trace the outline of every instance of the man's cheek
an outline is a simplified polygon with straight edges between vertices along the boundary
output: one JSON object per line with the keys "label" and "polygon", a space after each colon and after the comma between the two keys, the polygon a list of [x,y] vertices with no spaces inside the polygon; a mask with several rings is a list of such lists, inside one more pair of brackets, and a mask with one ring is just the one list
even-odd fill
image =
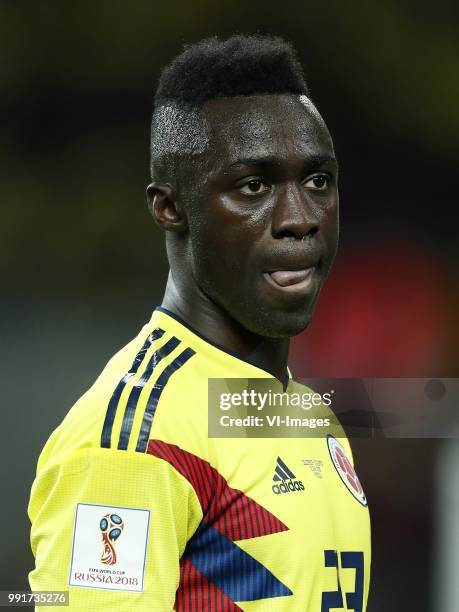
{"label": "man's cheek", "polygon": [[339,212],[337,204],[336,206],[332,206],[324,211],[320,224],[322,233],[325,239],[327,247],[330,251],[334,250],[338,241],[339,235]]}

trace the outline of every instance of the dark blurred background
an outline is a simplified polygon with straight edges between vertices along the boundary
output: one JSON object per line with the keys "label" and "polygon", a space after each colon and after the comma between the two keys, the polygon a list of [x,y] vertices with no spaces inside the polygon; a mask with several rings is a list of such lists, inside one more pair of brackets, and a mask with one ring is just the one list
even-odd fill
{"label": "dark blurred background", "polygon": [[[0,589],[27,588],[27,574],[32,566],[26,508],[38,454],[49,434],[114,353],[136,333],[162,298],[167,272],[162,236],[148,215],[144,190],[149,178],[149,126],[152,98],[159,71],[184,45],[211,34],[267,32],[282,35],[294,43],[304,63],[312,95],[332,133],[340,163],[341,227],[340,251],[310,328],[293,342],[290,366],[295,376],[456,377],[458,372],[459,242],[457,228],[457,151],[459,139],[459,5],[451,0],[425,3],[388,0],[377,2],[286,2],[132,1],[26,2],[0,1],[0,108],[2,128],[0,147],[2,217],[1,266],[2,479]],[[368,612],[445,611],[448,604],[438,604],[438,569],[443,552],[438,542],[438,456],[445,443],[439,440],[353,440],[357,468],[369,500],[373,526],[373,574]]]}

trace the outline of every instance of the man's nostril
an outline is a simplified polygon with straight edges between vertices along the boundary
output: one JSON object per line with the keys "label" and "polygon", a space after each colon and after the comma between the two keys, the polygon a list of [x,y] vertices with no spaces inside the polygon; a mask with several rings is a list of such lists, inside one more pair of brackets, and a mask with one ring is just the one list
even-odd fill
{"label": "man's nostril", "polygon": [[289,230],[285,230],[281,232],[280,232],[278,237],[281,238],[293,238],[293,239],[297,238],[296,234],[293,231]]}

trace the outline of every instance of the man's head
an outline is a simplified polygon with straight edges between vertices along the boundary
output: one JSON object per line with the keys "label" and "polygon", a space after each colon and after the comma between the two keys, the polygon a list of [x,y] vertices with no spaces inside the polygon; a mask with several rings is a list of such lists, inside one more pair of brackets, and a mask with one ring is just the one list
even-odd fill
{"label": "man's head", "polygon": [[315,303],[336,252],[338,237],[338,207],[337,170],[332,141],[324,122],[310,99],[301,67],[291,46],[279,38],[256,36],[235,36],[222,41],[215,37],[186,48],[162,73],[156,95],[152,124],[152,183],[148,189],[152,212],[159,225],[166,231],[168,256],[173,277],[189,291],[201,292],[249,331],[269,338],[285,338],[299,333],[310,321]]}

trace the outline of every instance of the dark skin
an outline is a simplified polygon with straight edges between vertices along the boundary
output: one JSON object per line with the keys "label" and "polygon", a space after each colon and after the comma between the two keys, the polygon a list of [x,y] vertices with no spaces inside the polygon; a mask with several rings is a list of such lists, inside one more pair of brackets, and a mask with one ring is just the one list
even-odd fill
{"label": "dark skin", "polygon": [[[208,101],[203,108],[210,136],[209,148],[193,179],[199,187],[192,197],[183,182],[153,183],[147,188],[150,209],[157,223],[166,233],[170,273],[162,306],[179,315],[201,334],[285,381],[290,338],[305,329],[310,322],[318,296],[336,254],[339,230],[337,168],[331,137],[323,120],[311,102],[304,97],[291,94],[270,94],[255,96],[218,98]],[[273,279],[291,270],[307,274],[305,283],[287,287],[279,286]]]}

